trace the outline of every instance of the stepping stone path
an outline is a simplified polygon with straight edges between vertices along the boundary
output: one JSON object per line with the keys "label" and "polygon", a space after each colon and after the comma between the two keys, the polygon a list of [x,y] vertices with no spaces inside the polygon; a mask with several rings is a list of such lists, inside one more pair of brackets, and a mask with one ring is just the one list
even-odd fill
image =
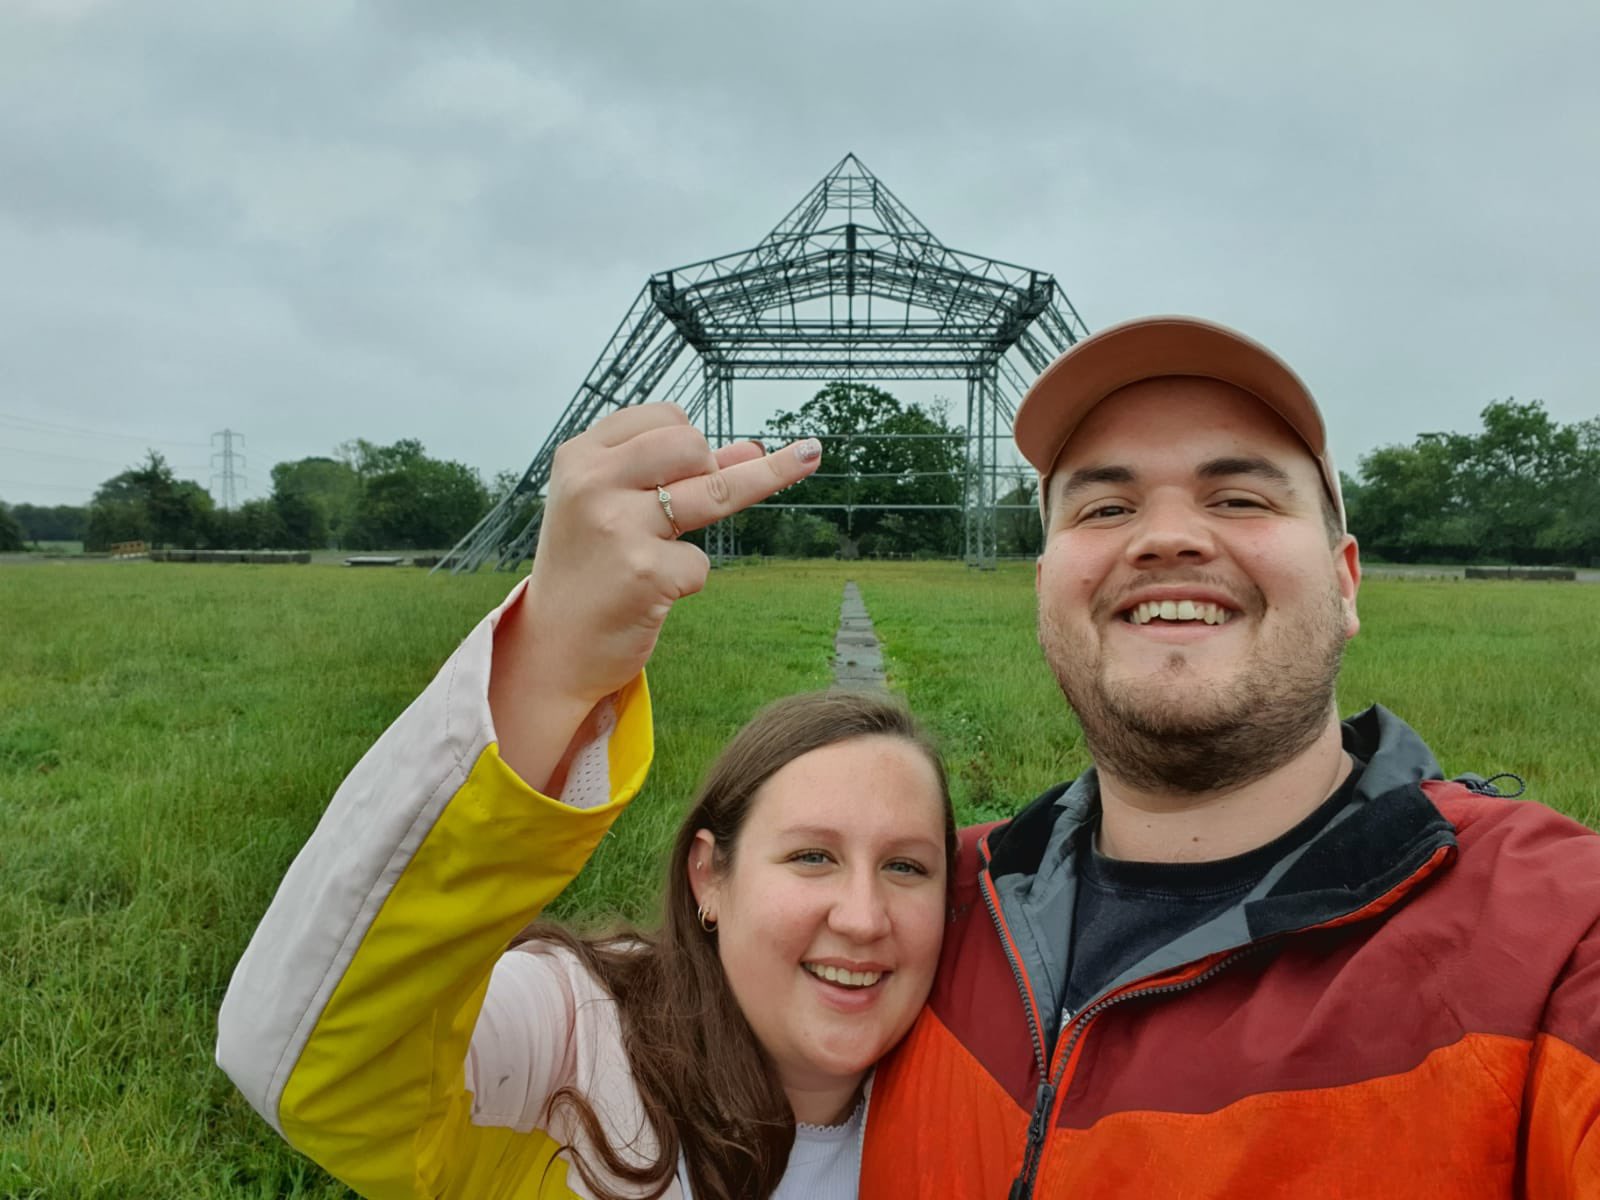
{"label": "stepping stone path", "polygon": [[838,688],[886,690],[882,652],[870,618],[856,583],[848,580],[844,586],[839,627],[836,637],[834,666],[835,684]]}

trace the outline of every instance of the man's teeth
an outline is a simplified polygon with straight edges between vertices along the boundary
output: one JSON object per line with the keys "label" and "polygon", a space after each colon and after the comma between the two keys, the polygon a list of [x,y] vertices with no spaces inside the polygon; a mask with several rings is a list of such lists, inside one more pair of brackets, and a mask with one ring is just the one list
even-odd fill
{"label": "man's teeth", "polygon": [[849,987],[866,987],[875,984],[881,977],[882,973],[877,971],[853,972],[827,965],[804,963],[802,967],[812,974],[827,981]]}
{"label": "man's teeth", "polygon": [[1235,615],[1232,611],[1211,603],[1197,602],[1185,599],[1156,601],[1140,603],[1127,612],[1127,619],[1133,624],[1142,625],[1159,618],[1165,621],[1199,621],[1213,625],[1225,624]]}

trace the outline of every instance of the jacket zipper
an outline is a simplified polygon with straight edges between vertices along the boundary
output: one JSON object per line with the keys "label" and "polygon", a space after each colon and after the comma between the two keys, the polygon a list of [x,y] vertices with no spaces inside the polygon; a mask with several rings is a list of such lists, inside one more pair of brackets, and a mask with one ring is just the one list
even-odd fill
{"label": "jacket zipper", "polygon": [[866,1080],[861,1105],[861,1120],[857,1135],[856,1156],[856,1173],[858,1188],[864,1156],[867,1122],[870,1112],[871,1095],[874,1077],[874,1073],[869,1073]]}
{"label": "jacket zipper", "polygon": [[1052,1078],[1047,1076],[1040,1087],[1029,1131],[1022,1169],[1012,1185],[1008,1200],[1031,1200],[1049,1126],[1050,1110],[1075,1047],[1091,1021],[1106,1010],[1126,1000],[1176,994],[1192,989],[1206,982],[1228,967],[1276,941],[1277,937],[1270,937],[1230,953],[1190,979],[1176,982],[1126,990],[1105,997],[1082,1010],[1074,1019],[1065,1041],[1059,1044],[1056,1054],[1058,1065]]}
{"label": "jacket zipper", "polygon": [[[1296,933],[1325,928],[1360,915],[1368,906],[1337,921],[1320,923],[1268,936],[1231,952],[1188,980],[1140,988],[1136,987],[1103,997],[1076,1014],[1063,1042],[1058,1039],[1055,1057],[1059,1065],[1053,1078],[1044,1057],[1037,1015],[1019,962],[998,911],[989,874],[988,834],[980,842],[980,884],[993,922],[1011,968],[1027,1017],[1041,1080],[1030,1119],[1022,1169],[1012,1184],[1007,1200],[1031,1200],[1056,1095],[1075,1047],[1092,1018],[1124,1000],[1181,993],[1200,985],[1233,964]],[[1383,898],[1393,897],[1430,874],[1446,854],[1437,850],[1428,861],[1420,865],[1402,884],[1390,889]]]}
{"label": "jacket zipper", "polygon": [[[1054,1088],[1049,1078],[1049,1065],[1044,1052],[1044,1044],[1038,1016],[1011,940],[1000,917],[988,871],[987,835],[981,847],[982,855],[980,888],[1000,942],[1012,972],[1030,1032],[1035,1060],[1041,1080],[1030,1119],[1023,1169],[1012,1185],[1008,1200],[1023,1200],[1031,1190],[1031,1175],[1036,1169],[1054,1099]],[[1023,1192],[1024,1179],[1030,1180]]]}

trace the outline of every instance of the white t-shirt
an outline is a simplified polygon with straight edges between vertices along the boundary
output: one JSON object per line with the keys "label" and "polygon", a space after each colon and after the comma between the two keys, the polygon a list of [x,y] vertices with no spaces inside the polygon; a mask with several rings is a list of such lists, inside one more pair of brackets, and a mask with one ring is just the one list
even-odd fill
{"label": "white t-shirt", "polygon": [[[843,1124],[832,1126],[798,1125],[786,1170],[771,1200],[856,1200],[858,1193],[865,1103],[863,1099]],[[685,1160],[680,1156],[678,1181],[685,1197],[692,1197]]]}

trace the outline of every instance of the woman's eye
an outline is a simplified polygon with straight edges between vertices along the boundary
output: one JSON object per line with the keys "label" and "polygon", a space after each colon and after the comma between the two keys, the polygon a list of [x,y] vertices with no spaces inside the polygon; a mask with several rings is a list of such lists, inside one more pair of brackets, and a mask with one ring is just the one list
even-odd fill
{"label": "woman's eye", "polygon": [[819,850],[804,850],[790,856],[789,861],[803,865],[825,865],[831,860],[826,852]]}
{"label": "woman's eye", "polygon": [[888,864],[888,868],[891,872],[912,875],[928,875],[927,869],[919,863],[911,860],[894,860]]}

